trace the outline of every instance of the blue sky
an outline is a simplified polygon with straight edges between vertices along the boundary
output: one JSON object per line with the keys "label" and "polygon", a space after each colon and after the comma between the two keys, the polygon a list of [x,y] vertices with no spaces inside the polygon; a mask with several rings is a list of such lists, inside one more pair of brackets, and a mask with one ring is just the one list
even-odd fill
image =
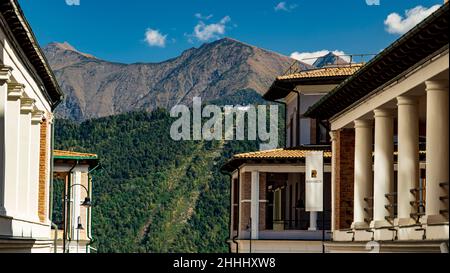
{"label": "blue sky", "polygon": [[[229,37],[289,56],[293,53],[314,52],[322,50],[338,50],[348,54],[369,53],[377,53],[395,40],[413,25],[436,4],[442,4],[444,0],[380,0],[380,5],[367,5],[366,0],[322,0],[289,0],[283,1],[275,0],[168,0],[162,1],[146,0],[18,0],[42,47],[53,41],[63,42],[67,41],[80,51],[92,54],[98,58],[125,63],[142,62],[157,62],[178,56],[182,51],[222,37]],[[389,15],[389,25],[384,24]],[[76,2],[80,5],[67,5]],[[416,8],[423,5],[424,9]]]}

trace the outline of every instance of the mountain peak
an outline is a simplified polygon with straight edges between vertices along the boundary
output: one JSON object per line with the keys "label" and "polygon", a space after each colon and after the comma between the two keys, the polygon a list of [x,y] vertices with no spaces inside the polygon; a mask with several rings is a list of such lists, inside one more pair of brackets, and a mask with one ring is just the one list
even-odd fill
{"label": "mountain peak", "polygon": [[337,65],[348,64],[348,63],[343,57],[335,54],[336,53],[330,52],[329,53],[317,59],[313,65],[315,67],[319,68],[328,66]]}
{"label": "mountain peak", "polygon": [[229,37],[225,37],[216,41],[218,43],[223,43],[238,44],[248,46],[253,48],[256,46],[251,45],[236,39]]}
{"label": "mountain peak", "polygon": [[51,47],[59,49],[65,51],[69,51],[74,52],[88,58],[95,58],[94,56],[90,54],[84,53],[78,50],[66,41],[62,43],[56,42],[50,43],[47,47],[51,48]]}

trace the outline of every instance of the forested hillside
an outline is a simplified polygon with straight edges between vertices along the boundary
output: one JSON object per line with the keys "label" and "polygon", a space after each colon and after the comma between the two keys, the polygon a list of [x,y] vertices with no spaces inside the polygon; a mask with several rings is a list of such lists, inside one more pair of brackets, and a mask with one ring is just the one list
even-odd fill
{"label": "forested hillside", "polygon": [[95,242],[94,246],[101,252],[169,252],[173,253],[186,252],[228,252],[226,241],[229,235],[229,178],[218,171],[224,162],[236,153],[259,150],[258,142],[199,142],[189,141],[175,142],[170,139],[170,127],[173,121],[166,110],[158,109],[150,113],[144,112],[137,112],[87,121],[80,123],[64,120],[57,120],[56,138],[56,149],[63,149],[97,153],[100,157],[103,169],[94,174],[93,201],[93,231]]}

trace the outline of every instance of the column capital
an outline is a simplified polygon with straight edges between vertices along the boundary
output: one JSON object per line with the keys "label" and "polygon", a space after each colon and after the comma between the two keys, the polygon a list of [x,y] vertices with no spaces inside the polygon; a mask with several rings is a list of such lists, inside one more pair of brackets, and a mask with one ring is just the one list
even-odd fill
{"label": "column capital", "polygon": [[329,132],[331,142],[333,142],[337,140],[337,138],[338,132],[336,131],[330,131],[330,134]]}
{"label": "column capital", "polygon": [[34,110],[32,113],[32,124],[35,125],[40,124],[43,120],[45,112],[40,110]]}
{"label": "column capital", "polygon": [[393,109],[378,109],[374,110],[374,117],[377,118],[381,117],[385,117],[389,118],[394,117],[394,113]]}
{"label": "column capital", "polygon": [[48,120],[49,124],[54,124],[55,119],[55,115],[52,113],[48,113],[47,118],[47,122]]}
{"label": "column capital", "polygon": [[24,93],[25,85],[18,83],[10,83],[12,82],[8,83],[8,99],[13,100],[17,100],[23,97],[25,92]]}
{"label": "column capital", "polygon": [[426,87],[426,91],[442,91],[447,90],[448,92],[449,84],[448,80],[430,80],[425,82]]}
{"label": "column capital", "polygon": [[400,96],[398,97],[397,98],[397,104],[398,106],[405,105],[409,105],[414,106],[418,105],[419,102],[417,97],[415,96]]}
{"label": "column capital", "polygon": [[355,128],[373,128],[374,125],[373,120],[366,119],[364,119],[359,120],[355,120],[354,122]]}
{"label": "column capital", "polygon": [[25,97],[23,97],[19,100],[21,100],[21,109],[20,109],[23,114],[28,114],[33,112],[35,108],[35,100],[31,98]]}
{"label": "column capital", "polygon": [[6,83],[10,81],[11,74],[13,70],[13,68],[8,66],[1,66],[0,64],[0,84],[2,84]]}

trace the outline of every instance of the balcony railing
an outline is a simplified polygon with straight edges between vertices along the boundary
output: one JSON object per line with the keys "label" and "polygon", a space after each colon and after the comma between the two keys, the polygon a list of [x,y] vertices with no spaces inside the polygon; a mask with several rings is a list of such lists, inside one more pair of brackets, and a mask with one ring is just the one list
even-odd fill
{"label": "balcony railing", "polygon": [[410,202],[410,204],[414,209],[415,212],[409,216],[417,222],[419,222],[420,218],[421,217],[425,215],[425,204],[426,206],[425,197],[425,188],[421,187],[417,188],[415,188],[410,190],[411,194],[413,194],[415,198],[415,201]]}
{"label": "balcony railing", "polygon": [[[352,54],[348,55],[335,55],[332,59],[327,55],[317,58],[305,58],[301,60],[296,60],[289,68],[284,74],[284,76],[293,74],[298,73],[304,71],[312,70],[320,68],[343,67],[350,67],[358,65],[364,64],[371,60],[377,54]],[[312,61],[313,59],[315,62],[326,61],[320,67],[316,67],[305,65],[305,62]]]}

